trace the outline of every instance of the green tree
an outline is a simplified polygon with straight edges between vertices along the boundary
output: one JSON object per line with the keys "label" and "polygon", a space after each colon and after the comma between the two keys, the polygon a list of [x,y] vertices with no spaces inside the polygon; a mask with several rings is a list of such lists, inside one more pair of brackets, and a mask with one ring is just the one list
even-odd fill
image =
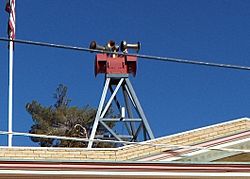
{"label": "green tree", "polygon": [[[82,108],[76,107],[70,107],[69,104],[71,100],[67,97],[67,87],[61,84],[60,84],[56,90],[54,97],[56,101],[54,105],[47,107],[42,105],[34,100],[26,105],[26,110],[32,117],[34,123],[31,127],[29,132],[35,134],[41,134],[63,136],[74,137],[85,138],[89,135],[91,128],[93,122],[96,114],[96,109],[89,106],[88,105]],[[86,147],[88,142],[67,140],[30,137],[33,142],[39,143],[40,146],[45,147]],[[112,147],[111,144],[99,143],[93,147]],[[107,131],[103,128],[98,128],[99,134],[97,135],[105,134]],[[108,126],[113,127],[112,122]],[[112,116],[112,111],[108,113]]]}

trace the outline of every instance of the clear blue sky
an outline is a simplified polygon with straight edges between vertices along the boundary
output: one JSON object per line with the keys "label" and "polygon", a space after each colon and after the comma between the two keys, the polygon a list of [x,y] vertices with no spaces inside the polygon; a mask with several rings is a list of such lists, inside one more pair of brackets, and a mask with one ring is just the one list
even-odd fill
{"label": "clear blue sky", "polygon": [[[156,0],[129,0],[125,1],[119,0],[101,1],[63,0],[16,0],[16,38],[77,46],[88,47],[91,40],[95,40],[103,44],[112,39],[118,42],[125,40],[129,42],[142,42],[141,54],[175,57],[189,59],[200,59],[204,61],[243,65],[250,66],[250,1],[246,0]],[[250,71],[223,69],[182,64],[159,62],[140,59],[136,78],[132,78],[132,82],[143,107],[152,129],[156,137],[163,136],[204,126],[250,115]],[[72,105],[82,106],[89,104],[96,108],[100,98],[104,76],[100,75],[95,79],[93,71],[94,54],[58,49],[17,44],[15,48],[14,61],[14,108],[13,131],[28,132],[32,122],[30,115],[25,110],[25,104],[35,99],[44,105],[52,105],[54,101],[52,95],[59,83],[67,84],[69,91],[69,96],[72,100]],[[7,94],[8,72],[8,51],[6,43],[0,42],[0,130],[7,130]],[[0,1],[0,37],[7,37],[6,31],[8,16],[4,10],[5,2]],[[14,137],[14,145],[25,145],[32,144],[28,138]],[[0,145],[6,145],[6,137],[0,136]]]}

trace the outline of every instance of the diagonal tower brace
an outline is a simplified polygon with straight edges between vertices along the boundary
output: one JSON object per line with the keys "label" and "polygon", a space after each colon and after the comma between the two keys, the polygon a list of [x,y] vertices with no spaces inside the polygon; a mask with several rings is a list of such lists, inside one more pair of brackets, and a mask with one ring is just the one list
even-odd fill
{"label": "diagonal tower brace", "polygon": [[[119,141],[125,141],[123,140],[132,141],[136,141],[154,139],[154,136],[150,127],[147,120],[143,110],[130,81],[127,74],[106,74],[105,81],[101,98],[92,129],[89,139],[88,148],[92,148],[93,144],[94,144],[94,140],[97,136],[98,131],[98,126],[100,125],[105,128],[112,138]],[[119,123],[123,123],[127,130],[127,135],[122,135],[122,131],[114,130],[107,125],[107,122]],[[120,113],[119,113],[118,117],[114,118],[106,117],[108,111],[113,101],[114,101]],[[121,102],[117,97],[118,90],[122,91],[123,96],[123,100]],[[108,99],[108,90],[111,94]],[[125,107],[121,107],[122,102],[124,103]],[[136,113],[135,115],[139,117],[134,117],[134,113]],[[113,90],[113,86],[115,87]]]}

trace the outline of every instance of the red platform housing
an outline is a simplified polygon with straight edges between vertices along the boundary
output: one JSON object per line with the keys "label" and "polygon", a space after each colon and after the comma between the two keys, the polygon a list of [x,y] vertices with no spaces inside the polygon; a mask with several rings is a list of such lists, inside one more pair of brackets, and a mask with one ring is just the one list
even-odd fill
{"label": "red platform housing", "polygon": [[98,73],[113,74],[127,74],[131,73],[134,77],[136,75],[136,71],[137,57],[129,56],[121,56],[113,57],[106,54],[98,54],[96,55],[95,66],[95,75],[100,74]]}

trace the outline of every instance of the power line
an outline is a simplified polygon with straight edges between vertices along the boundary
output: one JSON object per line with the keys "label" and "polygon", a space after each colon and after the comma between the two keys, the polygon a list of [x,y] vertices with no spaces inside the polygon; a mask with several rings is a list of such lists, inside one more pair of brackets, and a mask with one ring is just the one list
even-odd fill
{"label": "power line", "polygon": [[196,60],[189,60],[180,58],[164,57],[148,55],[140,54],[126,54],[119,52],[113,52],[100,50],[92,49],[81,47],[65,45],[42,42],[41,42],[26,40],[17,39],[13,40],[6,38],[2,38],[1,36],[0,41],[8,41],[6,42],[12,41],[16,43],[33,45],[40,46],[55,48],[65,49],[72,50],[89,52],[102,53],[106,53],[120,55],[132,56],[148,60],[153,60],[167,62],[173,62],[177,63],[188,64],[204,66],[216,67],[221,68],[225,68],[241,70],[250,70],[250,66],[245,66],[230,64],[224,64],[220,63],[208,62]]}
{"label": "power line", "polygon": [[25,44],[40,46],[56,48],[66,49],[73,50],[83,51],[94,52],[99,52],[99,50],[95,50],[87,48],[71,46],[65,45],[55,44],[51,43],[41,42],[26,40],[16,39],[12,40],[7,38],[0,38],[0,41],[8,41],[6,42],[12,41],[16,43]]}

